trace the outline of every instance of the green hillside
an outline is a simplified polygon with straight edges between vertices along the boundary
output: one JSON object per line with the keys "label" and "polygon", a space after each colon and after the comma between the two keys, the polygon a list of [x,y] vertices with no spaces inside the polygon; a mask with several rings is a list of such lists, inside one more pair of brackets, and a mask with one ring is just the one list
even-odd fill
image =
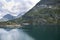
{"label": "green hillside", "polygon": [[53,4],[54,3],[50,4],[45,4],[47,5],[43,4],[43,5],[39,2],[37,5],[28,12],[23,16],[19,18],[5,22],[0,22],[0,24],[4,25],[9,24],[9,25],[12,24],[19,24],[28,23],[34,25],[47,24],[60,24],[60,7],[59,3]]}

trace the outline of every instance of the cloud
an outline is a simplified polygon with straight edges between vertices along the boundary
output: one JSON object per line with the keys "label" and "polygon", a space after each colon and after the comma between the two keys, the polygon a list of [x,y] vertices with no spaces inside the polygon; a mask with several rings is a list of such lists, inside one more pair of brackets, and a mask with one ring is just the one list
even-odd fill
{"label": "cloud", "polygon": [[7,0],[0,0],[0,2],[1,2],[3,6],[2,7],[2,11],[4,11],[0,13],[0,19],[4,17],[2,16],[9,14],[13,16],[17,16],[16,17],[20,14],[23,15],[36,5],[40,0],[10,0],[10,2],[7,1],[9,0],[5,1]]}

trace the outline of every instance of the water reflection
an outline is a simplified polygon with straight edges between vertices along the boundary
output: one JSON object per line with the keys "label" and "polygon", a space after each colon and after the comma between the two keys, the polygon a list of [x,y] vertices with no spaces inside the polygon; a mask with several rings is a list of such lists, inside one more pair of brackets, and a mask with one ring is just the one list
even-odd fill
{"label": "water reflection", "polygon": [[1,28],[0,29],[0,40],[34,40],[34,39],[24,32],[23,31],[22,29],[12,29],[8,30]]}

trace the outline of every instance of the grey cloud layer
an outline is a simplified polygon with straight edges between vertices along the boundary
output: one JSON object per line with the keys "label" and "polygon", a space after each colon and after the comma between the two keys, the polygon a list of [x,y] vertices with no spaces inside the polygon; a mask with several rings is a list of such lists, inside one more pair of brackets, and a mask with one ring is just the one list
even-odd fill
{"label": "grey cloud layer", "polygon": [[[30,9],[33,8],[40,0],[14,0],[12,1],[12,0],[7,0],[7,2],[6,2],[6,0],[0,0],[0,4],[2,2],[3,6],[2,6],[2,9],[0,10],[0,19],[2,19],[5,15],[10,14],[10,15],[17,17],[19,14],[22,14],[20,16],[24,15],[25,13],[28,12]],[[13,7],[13,5],[17,5]],[[10,1],[9,3],[8,1]],[[3,10],[1,11],[1,10]],[[2,11],[4,11],[2,12]],[[5,2],[4,2],[5,1]],[[8,2],[8,3],[7,2]],[[1,5],[0,5],[1,6]]]}

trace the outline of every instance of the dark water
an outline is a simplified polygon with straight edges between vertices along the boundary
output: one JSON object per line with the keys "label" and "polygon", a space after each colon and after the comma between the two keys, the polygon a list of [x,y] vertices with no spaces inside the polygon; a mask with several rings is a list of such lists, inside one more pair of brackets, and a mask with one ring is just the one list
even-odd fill
{"label": "dark water", "polygon": [[39,25],[37,26],[38,25],[34,26],[29,25],[31,26],[27,26],[24,28],[22,29],[26,29],[25,30],[29,35],[33,37],[37,40],[59,40],[60,36],[59,38],[60,32],[60,25]]}
{"label": "dark water", "polygon": [[[24,26],[25,27],[19,28],[19,29],[9,29],[10,28],[0,29],[0,40],[59,40],[60,37],[59,36],[60,35],[60,28],[59,25],[39,25],[37,26],[36,24],[34,27],[33,25]],[[3,36],[1,37],[1,33]],[[1,32],[1,30],[2,30],[3,32]],[[6,36],[5,38],[4,36]],[[4,33],[2,34],[2,33]],[[8,33],[7,32],[8,32]],[[4,34],[4,35],[3,34]],[[13,35],[14,34],[14,35]],[[11,35],[12,35],[12,36]],[[13,37],[12,37],[13,36]]]}

